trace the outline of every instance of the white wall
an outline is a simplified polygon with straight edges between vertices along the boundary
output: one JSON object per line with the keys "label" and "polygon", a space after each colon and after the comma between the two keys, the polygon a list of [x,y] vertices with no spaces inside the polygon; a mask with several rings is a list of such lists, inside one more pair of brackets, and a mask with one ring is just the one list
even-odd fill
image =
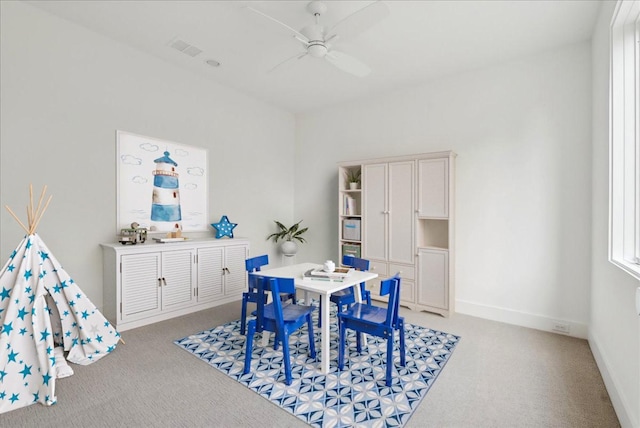
{"label": "white wall", "polygon": [[337,181],[336,162],[452,149],[457,153],[457,235],[456,294],[458,311],[548,330],[553,319],[569,322],[575,336],[586,337],[589,314],[591,195],[591,106],[590,43],[582,43],[522,60],[445,78],[411,89],[297,116],[296,218],[304,218],[311,228],[313,245],[305,248],[313,258],[337,257]]}
{"label": "white wall", "polygon": [[37,231],[74,279],[99,308],[102,304],[102,267],[100,243],[116,241],[116,129],[209,149],[209,217],[213,223],[225,214],[236,224],[235,235],[251,238],[252,254],[274,253],[274,247],[264,239],[274,230],[273,219],[291,220],[293,213],[293,187],[294,115],[220,86],[210,83],[161,61],[46,13],[25,3],[1,1],[0,60],[1,107],[0,114],[0,192],[3,208],[0,216],[0,253],[4,262],[24,234],[4,208],[8,204],[26,221],[29,184],[33,182],[36,199],[45,183],[53,199]]}
{"label": "white wall", "polygon": [[593,169],[592,187],[593,191],[592,214],[592,276],[591,313],[589,333],[589,342],[620,420],[623,427],[640,427],[640,322],[635,310],[635,291],[640,283],[608,261],[608,205],[609,119],[608,112],[609,68],[609,28],[615,2],[604,2],[599,17],[592,40],[593,72]]}

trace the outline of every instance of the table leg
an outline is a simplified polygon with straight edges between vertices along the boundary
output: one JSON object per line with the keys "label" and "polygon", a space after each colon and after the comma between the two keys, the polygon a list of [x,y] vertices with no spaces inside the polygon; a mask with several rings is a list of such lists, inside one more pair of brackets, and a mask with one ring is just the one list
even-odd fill
{"label": "table leg", "polygon": [[330,323],[329,312],[330,305],[329,296],[325,294],[320,294],[322,313],[321,342],[321,353],[320,362],[321,372],[325,374],[329,373],[330,357]]}
{"label": "table leg", "polygon": [[[354,286],[355,292],[355,301],[359,303],[362,303],[362,295],[360,287],[360,284],[358,284]],[[367,336],[364,332],[362,335],[362,345],[365,349],[367,346]]]}

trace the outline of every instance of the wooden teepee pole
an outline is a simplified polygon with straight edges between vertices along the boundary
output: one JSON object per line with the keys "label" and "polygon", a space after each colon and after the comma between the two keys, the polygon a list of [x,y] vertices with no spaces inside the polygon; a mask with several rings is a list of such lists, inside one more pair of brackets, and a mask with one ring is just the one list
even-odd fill
{"label": "wooden teepee pole", "polygon": [[[36,210],[36,214],[40,212],[40,208],[47,189],[47,185],[44,185],[42,190],[41,195],[39,199],[38,206]],[[41,213],[39,216],[41,217]]]}
{"label": "wooden teepee pole", "polygon": [[46,184],[43,188],[36,210],[34,212],[33,197],[33,191],[32,184],[30,184],[29,191],[29,204],[26,209],[27,213],[27,217],[28,227],[24,225],[15,213],[11,209],[7,204],[5,207],[26,233],[30,235],[34,233],[38,225],[52,198],[52,196],[50,196],[41,211],[42,202],[45,196],[47,187]]}
{"label": "wooden teepee pole", "polygon": [[41,219],[49,204],[51,202],[52,196],[49,196],[49,197],[42,211],[38,216],[30,230],[30,234],[33,234],[37,228]]}
{"label": "wooden teepee pole", "polygon": [[5,207],[8,211],[14,218],[25,231],[26,232],[29,234],[29,230],[20,220],[16,215],[10,208],[8,205],[5,205]]}

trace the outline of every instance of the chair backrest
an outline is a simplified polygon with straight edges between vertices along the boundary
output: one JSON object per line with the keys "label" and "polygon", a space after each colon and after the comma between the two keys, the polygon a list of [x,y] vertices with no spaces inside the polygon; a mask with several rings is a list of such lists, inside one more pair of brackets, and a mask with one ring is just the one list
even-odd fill
{"label": "chair backrest", "polygon": [[395,276],[381,281],[380,290],[380,295],[382,296],[389,295],[388,301],[386,325],[395,327],[397,325],[399,314],[400,286],[401,280],[399,272]]}
{"label": "chair backrest", "polygon": [[[247,272],[256,272],[260,271],[262,266],[268,265],[269,261],[268,259],[268,255],[264,255],[258,256],[251,258],[245,260],[245,266]],[[248,288],[250,292],[254,292],[257,290],[256,279],[249,274],[248,283]]]}
{"label": "chair backrest", "polygon": [[251,272],[259,271],[262,266],[268,265],[269,262],[267,253],[266,255],[257,256],[252,258],[246,259],[245,263],[246,271]]}
{"label": "chair backrest", "polygon": [[[274,311],[277,322],[281,325],[283,325],[282,311],[282,302],[279,297],[280,293],[295,293],[295,283],[293,278],[284,278],[264,276],[254,273],[249,273],[250,278],[256,286],[259,294],[271,292],[272,294],[272,303],[275,309]],[[259,298],[257,304],[257,319],[261,321],[262,317],[261,316],[264,310],[264,299]]]}
{"label": "chair backrest", "polygon": [[354,256],[350,255],[343,255],[342,264],[346,266],[352,267],[360,271],[369,271],[370,261],[366,259],[358,258]]}
{"label": "chair backrest", "polygon": [[[346,266],[352,267],[360,271],[368,271],[370,266],[370,261],[366,259],[358,258],[354,256],[350,255],[343,255],[342,264]],[[360,283],[360,288],[363,296],[366,290],[366,286],[365,282]]]}

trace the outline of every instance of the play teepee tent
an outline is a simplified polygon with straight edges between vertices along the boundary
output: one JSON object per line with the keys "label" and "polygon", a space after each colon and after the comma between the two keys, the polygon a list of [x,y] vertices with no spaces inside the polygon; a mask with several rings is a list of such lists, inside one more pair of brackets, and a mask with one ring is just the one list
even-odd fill
{"label": "play teepee tent", "polygon": [[45,185],[36,210],[34,212],[32,192],[27,212],[28,228],[24,225],[8,206],[6,208],[27,233],[0,272],[0,413],[6,412],[38,402],[47,405],[56,404],[55,390],[56,378],[69,374],[61,372],[62,352],[67,352],[67,361],[86,366],[98,360],[115,349],[120,336],[116,330],[96,308],[55,258],[35,231],[39,222],[51,199],[42,207],[46,189]]}

